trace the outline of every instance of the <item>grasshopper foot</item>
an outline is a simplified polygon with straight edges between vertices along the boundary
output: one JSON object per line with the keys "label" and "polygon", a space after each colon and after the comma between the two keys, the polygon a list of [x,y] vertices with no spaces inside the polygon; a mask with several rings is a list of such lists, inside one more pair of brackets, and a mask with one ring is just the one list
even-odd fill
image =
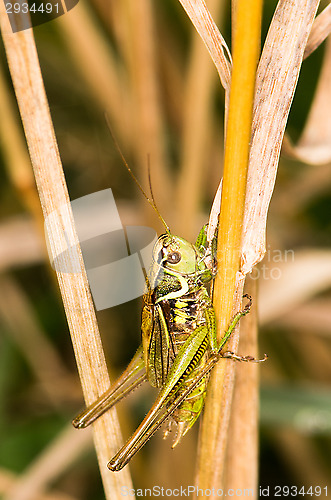
{"label": "grasshopper foot", "polygon": [[221,354],[222,358],[227,358],[232,359],[236,361],[243,362],[253,362],[257,363],[264,362],[268,358],[267,354],[264,354],[264,357],[261,359],[257,359],[249,355],[247,356],[241,356],[236,354],[231,351],[226,351]]}

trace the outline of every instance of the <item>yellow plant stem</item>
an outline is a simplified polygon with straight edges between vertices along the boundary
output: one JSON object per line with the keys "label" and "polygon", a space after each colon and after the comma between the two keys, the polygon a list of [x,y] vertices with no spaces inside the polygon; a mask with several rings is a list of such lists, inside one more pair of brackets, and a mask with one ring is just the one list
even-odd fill
{"label": "yellow plant stem", "polygon": [[[234,300],[237,284],[236,276],[240,269],[241,237],[245,203],[245,197],[254,92],[255,76],[260,45],[260,35],[262,0],[251,2],[240,0],[237,2],[233,51],[233,66],[225,152],[223,185],[217,250],[218,272],[215,282],[214,295],[214,305],[216,313],[219,340],[227,329],[234,311]],[[229,401],[231,394],[225,386],[225,372],[233,363],[226,361],[220,361],[211,376],[201,432],[198,465],[197,485],[203,489],[221,486],[220,480],[223,474],[227,428],[229,417]],[[224,390],[227,391],[227,407],[223,408]]]}

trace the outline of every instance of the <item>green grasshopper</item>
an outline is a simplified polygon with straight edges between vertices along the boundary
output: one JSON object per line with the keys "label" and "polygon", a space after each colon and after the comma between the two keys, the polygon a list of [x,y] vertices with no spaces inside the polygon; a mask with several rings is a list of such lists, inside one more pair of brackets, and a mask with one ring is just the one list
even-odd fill
{"label": "green grasshopper", "polygon": [[228,357],[241,361],[261,361],[248,356],[242,357],[229,352],[221,352],[240,318],[248,313],[251,305],[250,296],[246,306],[236,314],[220,342],[217,341],[215,313],[207,288],[216,274],[216,238],[207,239],[207,226],[202,228],[194,245],[172,233],[157,209],[152,193],[152,200],[148,197],[132,172],[121,153],[123,161],[141,191],[158,215],[167,231],[157,239],[153,251],[151,268],[146,279],[148,289],[143,297],[144,304],[141,323],[142,343],[125,371],[99,399],[80,414],[72,421],[75,428],[83,428],[87,426],[143,382],[148,380],[151,385],[159,389],[159,393],[154,404],[140,425],[128,441],[108,463],[108,468],[113,471],[121,470],[141,448],[167,418],[171,416],[171,423],[177,423],[177,434],[172,447],[176,446],[198,418],[203,408],[206,394],[209,372],[221,357]]}

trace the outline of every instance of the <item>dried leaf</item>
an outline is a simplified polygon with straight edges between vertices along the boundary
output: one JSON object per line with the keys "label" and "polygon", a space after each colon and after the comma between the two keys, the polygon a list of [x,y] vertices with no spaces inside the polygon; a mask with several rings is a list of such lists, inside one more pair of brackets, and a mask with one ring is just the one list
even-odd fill
{"label": "dried leaf", "polygon": [[271,23],[259,65],[256,84],[256,93],[252,129],[252,135],[246,199],[246,207],[243,228],[242,263],[242,271],[245,275],[252,270],[253,266],[261,260],[265,252],[265,237],[267,213],[275,182],[281,145],[285,127],[298,77],[304,50],[319,2],[315,0],[306,0],[299,2],[293,2],[286,0],[280,0]]}
{"label": "dried leaf", "polygon": [[287,154],[303,162],[313,165],[319,165],[327,163],[331,161],[331,88],[331,37],[327,41],[323,65],[314,98],[304,130],[296,146],[292,145],[287,135],[283,144],[283,151]]}
{"label": "dried leaf", "polygon": [[228,91],[230,86],[231,76],[231,56],[227,45],[203,0],[179,0],[205,44],[216,67],[220,77],[221,82],[225,90]]}

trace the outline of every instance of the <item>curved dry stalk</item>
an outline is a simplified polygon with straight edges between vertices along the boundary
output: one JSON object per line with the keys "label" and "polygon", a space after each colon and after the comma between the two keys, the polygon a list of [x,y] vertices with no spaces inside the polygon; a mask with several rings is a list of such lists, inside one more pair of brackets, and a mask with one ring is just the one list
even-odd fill
{"label": "curved dry stalk", "polygon": [[293,146],[288,136],[285,137],[283,149],[286,154],[308,164],[315,165],[322,165],[331,162],[331,100],[330,84],[331,80],[331,37],[326,41],[326,45],[322,68],[313,100],[305,126],[300,138],[296,145]]}
{"label": "curved dry stalk", "polygon": [[311,53],[315,51],[320,44],[324,41],[331,31],[331,4],[329,4],[316,18],[313,24],[304,53],[303,58],[306,59]]}
{"label": "curved dry stalk", "polygon": [[[322,165],[331,161],[330,135],[331,131],[330,120],[330,97],[331,49],[331,39],[329,38],[327,42],[322,69],[309,114],[304,130],[297,144],[293,145],[288,135],[285,133],[282,149],[285,154],[304,162],[313,165]],[[331,3],[315,18],[302,59],[305,59],[318,48],[321,43],[328,37],[331,31]]]}
{"label": "curved dry stalk", "polygon": [[[53,256],[59,255],[70,247],[72,251],[66,253],[64,259],[65,269],[73,269],[78,272],[57,272],[61,292],[74,347],[86,401],[90,403],[109,387],[109,379],[84,265],[73,221],[70,203],[42,79],[33,34],[31,29],[12,34],[3,3],[1,3],[1,29],[13,82],[20,110],[45,219],[55,215],[56,223],[50,226],[48,237]],[[94,436],[99,463],[107,498],[119,497],[122,484],[131,485],[127,469],[117,475],[110,474],[105,464],[121,444],[119,426],[114,412],[110,412],[94,423]]]}
{"label": "curved dry stalk", "polygon": [[205,44],[210,55],[217,69],[222,84],[227,94],[230,88],[231,76],[231,56],[227,45],[203,0],[179,0],[191,21]]}

